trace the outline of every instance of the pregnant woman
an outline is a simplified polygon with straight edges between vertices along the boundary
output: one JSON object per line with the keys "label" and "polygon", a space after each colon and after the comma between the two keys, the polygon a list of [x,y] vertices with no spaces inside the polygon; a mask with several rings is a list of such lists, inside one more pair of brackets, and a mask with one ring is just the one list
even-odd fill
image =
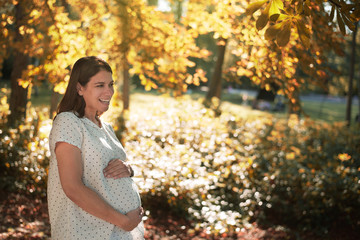
{"label": "pregnant woman", "polygon": [[100,119],[101,115],[108,110],[110,101],[114,93],[112,71],[108,63],[98,57],[82,57],[74,64],[67,89],[61,101],[50,133],[49,140],[51,155],[48,184],[48,202],[51,227],[51,236],[52,240],[92,239],[97,240],[112,239],[117,240],[144,239],[144,229],[142,221],[143,211],[137,187],[131,177],[133,172],[131,168],[126,162],[126,155],[111,126]]}

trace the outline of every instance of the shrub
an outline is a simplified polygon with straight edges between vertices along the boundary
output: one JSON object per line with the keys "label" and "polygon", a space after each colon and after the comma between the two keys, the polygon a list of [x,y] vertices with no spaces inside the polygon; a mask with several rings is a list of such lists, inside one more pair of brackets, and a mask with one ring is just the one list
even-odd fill
{"label": "shrub", "polygon": [[236,202],[233,191],[224,187],[219,179],[224,178],[237,182],[240,178],[231,178],[239,175],[243,168],[236,168],[240,160],[233,153],[238,148],[236,141],[230,143],[228,137],[225,114],[220,118],[215,118],[213,111],[204,108],[201,101],[195,102],[186,98],[174,103],[167,101],[153,103],[153,109],[148,108],[133,112],[130,116],[130,120],[126,122],[127,134],[123,137],[129,160],[136,166],[136,172],[142,177],[137,180],[141,191],[144,207],[152,212],[156,211],[159,207],[168,209],[172,212],[196,222],[198,227],[209,231],[222,232],[231,227],[235,228],[241,216],[236,205],[232,200]]}
{"label": "shrub", "polygon": [[123,138],[130,160],[134,163],[141,178],[137,179],[142,195],[144,206],[153,211],[160,206],[187,217],[196,222],[198,227],[210,231],[219,233],[233,229],[238,229],[252,221],[257,221],[263,224],[272,222],[302,231],[310,229],[322,234],[340,223],[348,224],[354,230],[358,228],[360,204],[359,193],[359,150],[360,132],[353,132],[340,124],[324,124],[292,118],[288,120],[280,120],[269,117],[247,119],[224,111],[217,119],[212,111],[204,108],[200,101],[196,102],[183,100],[175,103],[164,101],[153,104],[154,109],[147,108],[131,114],[131,120],[126,122],[127,133]]}
{"label": "shrub", "polygon": [[[151,214],[156,214],[157,210],[163,209],[193,221],[196,227],[212,233],[218,234],[226,231],[239,230],[253,221],[263,224],[278,224],[299,231],[314,231],[322,235],[338,225],[347,225],[352,232],[359,232],[360,214],[360,129],[348,129],[341,124],[327,124],[293,118],[282,120],[264,116],[251,118],[226,111],[216,118],[213,111],[204,107],[201,101],[194,101],[186,97],[176,101],[169,98],[159,97],[147,106],[139,105],[123,115],[111,114],[109,120],[115,122],[114,129],[124,144],[130,161],[134,167],[144,206]],[[6,128],[6,111],[2,111],[0,138],[0,188],[7,190],[21,190],[44,196],[46,192],[46,183],[49,154],[47,139],[51,126],[51,120],[43,121],[41,113],[32,109],[27,120],[17,129]]]}
{"label": "shrub", "polygon": [[247,170],[250,184],[246,189],[252,191],[255,197],[254,202],[249,209],[254,213],[253,218],[267,222],[276,220],[279,224],[283,224],[304,231],[315,230],[319,233],[327,233],[330,229],[343,224],[349,226],[354,230],[358,229],[360,221],[360,200],[359,196],[360,190],[359,180],[360,176],[360,134],[340,124],[319,124],[312,121],[295,121],[290,127],[286,121],[277,121],[272,124],[267,125],[262,134],[258,134],[260,144],[253,144],[254,160]]}
{"label": "shrub", "polygon": [[6,121],[7,117],[7,111],[2,111],[1,115],[0,126],[0,189],[7,192],[18,191],[31,194],[36,194],[42,196],[46,196],[47,169],[49,162],[48,137],[47,133],[50,127],[50,122],[42,120],[43,112],[31,108],[28,112],[28,118],[17,128],[9,128]]}

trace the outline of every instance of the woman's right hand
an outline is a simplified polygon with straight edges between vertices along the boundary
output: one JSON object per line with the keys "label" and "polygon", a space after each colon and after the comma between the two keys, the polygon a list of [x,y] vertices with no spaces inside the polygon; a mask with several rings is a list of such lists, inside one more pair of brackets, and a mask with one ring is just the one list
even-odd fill
{"label": "woman's right hand", "polygon": [[124,225],[122,228],[122,229],[126,231],[131,231],[138,226],[138,225],[142,220],[142,216],[143,218],[144,211],[142,207],[140,207],[131,211],[124,215],[127,216],[128,220],[125,227]]}

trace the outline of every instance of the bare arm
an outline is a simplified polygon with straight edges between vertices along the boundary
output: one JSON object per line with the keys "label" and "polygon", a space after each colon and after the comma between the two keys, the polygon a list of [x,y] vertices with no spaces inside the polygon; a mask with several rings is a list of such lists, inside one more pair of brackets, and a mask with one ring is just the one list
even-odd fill
{"label": "bare arm", "polygon": [[107,203],[95,192],[91,189],[85,186],[82,181],[82,176],[83,172],[81,160],[81,151],[76,147],[70,144],[63,142],[59,142],[56,146],[55,152],[58,164],[60,179],[64,192],[71,200],[85,211],[97,217],[115,225],[126,231],[130,231],[136,227],[140,223],[144,209],[139,208],[129,212],[125,215],[118,212]]}

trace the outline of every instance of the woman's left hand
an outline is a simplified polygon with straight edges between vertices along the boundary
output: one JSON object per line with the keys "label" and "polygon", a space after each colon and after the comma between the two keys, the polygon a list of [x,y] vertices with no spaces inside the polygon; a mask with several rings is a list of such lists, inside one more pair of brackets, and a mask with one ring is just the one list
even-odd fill
{"label": "woman's left hand", "polygon": [[130,177],[132,174],[132,170],[130,165],[123,161],[119,159],[112,159],[108,164],[103,171],[105,177],[108,178],[119,179],[117,178]]}

